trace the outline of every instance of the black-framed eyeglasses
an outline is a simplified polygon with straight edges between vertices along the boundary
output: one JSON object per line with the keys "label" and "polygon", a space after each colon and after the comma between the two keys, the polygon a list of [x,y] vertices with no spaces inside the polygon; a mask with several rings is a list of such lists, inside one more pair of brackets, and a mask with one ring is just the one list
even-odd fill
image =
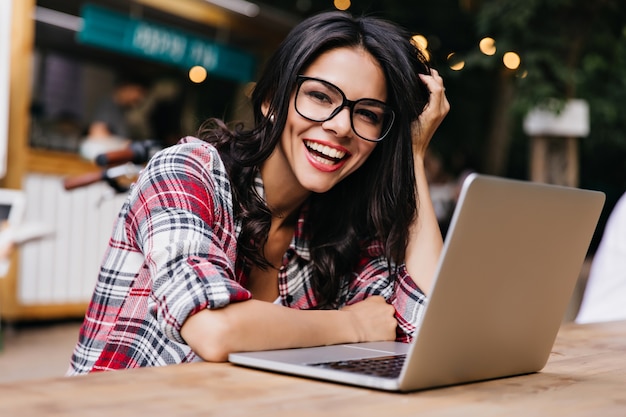
{"label": "black-framed eyeglasses", "polygon": [[350,118],[352,130],[361,138],[373,142],[381,141],[390,132],[395,116],[394,111],[385,103],[379,100],[368,98],[362,98],[355,101],[348,100],[342,90],[328,81],[312,77],[297,75],[297,88],[295,98],[295,109],[302,117],[315,122],[324,122],[333,118],[345,107],[350,108]]}

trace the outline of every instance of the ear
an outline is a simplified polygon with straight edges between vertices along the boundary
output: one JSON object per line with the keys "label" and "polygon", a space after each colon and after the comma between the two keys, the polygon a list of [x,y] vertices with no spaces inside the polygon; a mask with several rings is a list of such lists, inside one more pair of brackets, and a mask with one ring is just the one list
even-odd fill
{"label": "ear", "polygon": [[269,107],[269,103],[268,101],[264,101],[261,106],[261,110],[263,114],[266,118],[268,117]]}
{"label": "ear", "polygon": [[272,113],[268,115],[269,109],[269,103],[264,101],[261,107],[261,110],[265,118],[269,120],[270,123],[274,123],[275,119],[275,117],[274,113]]}

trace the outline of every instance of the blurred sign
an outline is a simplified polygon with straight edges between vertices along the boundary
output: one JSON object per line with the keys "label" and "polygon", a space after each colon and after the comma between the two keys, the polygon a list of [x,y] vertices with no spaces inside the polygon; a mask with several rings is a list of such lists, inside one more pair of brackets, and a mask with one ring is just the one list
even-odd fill
{"label": "blurred sign", "polygon": [[78,40],[84,43],[102,47],[140,57],[146,58],[181,67],[187,70],[196,65],[202,66],[211,74],[246,83],[252,79],[254,71],[255,61],[252,55],[236,49],[215,43],[203,38],[172,28],[135,18],[94,5],[89,4],[82,7],[83,27],[78,33]]}

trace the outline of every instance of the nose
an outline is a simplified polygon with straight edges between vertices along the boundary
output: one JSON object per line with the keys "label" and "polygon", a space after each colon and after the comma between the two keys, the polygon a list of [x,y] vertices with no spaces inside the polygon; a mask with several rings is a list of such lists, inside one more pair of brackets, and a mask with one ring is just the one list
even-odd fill
{"label": "nose", "polygon": [[351,110],[349,106],[345,105],[336,115],[322,123],[322,128],[333,131],[337,136],[347,136],[352,133],[351,116]]}

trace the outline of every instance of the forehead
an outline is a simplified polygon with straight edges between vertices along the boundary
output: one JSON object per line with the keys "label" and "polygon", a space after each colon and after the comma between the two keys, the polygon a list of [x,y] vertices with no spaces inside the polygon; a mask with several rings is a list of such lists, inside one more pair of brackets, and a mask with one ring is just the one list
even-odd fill
{"label": "forehead", "polygon": [[321,55],[304,71],[303,75],[319,78],[328,81],[340,88],[345,94],[347,98],[353,100],[366,97],[385,101],[387,97],[387,88],[384,74],[380,65],[370,53],[361,48],[353,48],[343,47],[330,50]]}

